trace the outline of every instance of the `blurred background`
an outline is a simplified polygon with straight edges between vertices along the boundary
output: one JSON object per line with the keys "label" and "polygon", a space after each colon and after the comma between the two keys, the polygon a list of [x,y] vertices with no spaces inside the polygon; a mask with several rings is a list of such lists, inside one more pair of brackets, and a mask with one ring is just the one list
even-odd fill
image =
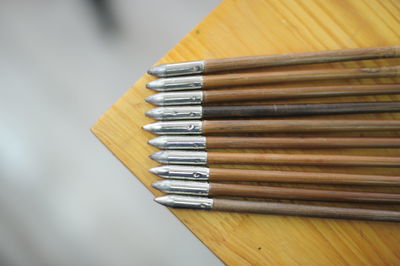
{"label": "blurred background", "polygon": [[152,0],[148,1],[106,0],[1,0],[0,5],[0,165],[0,265],[168,265],[222,265],[220,261],[165,208],[153,202],[153,196],[131,174],[90,132],[90,128],[101,114],[113,103],[156,61],[161,57],[210,11],[217,5],[217,1]]}

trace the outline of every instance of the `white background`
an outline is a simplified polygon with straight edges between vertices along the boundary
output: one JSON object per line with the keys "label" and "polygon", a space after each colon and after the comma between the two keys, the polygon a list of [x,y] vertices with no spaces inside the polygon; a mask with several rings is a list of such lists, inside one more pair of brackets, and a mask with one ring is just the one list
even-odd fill
{"label": "white background", "polygon": [[[89,131],[95,120],[130,87],[145,71],[177,42],[213,8],[217,5],[217,1],[206,1],[162,0],[146,1],[110,0],[110,13],[94,8],[94,0],[45,1],[2,0],[0,4],[0,253],[0,265],[86,265],[114,265],[222,265],[220,261],[165,208],[154,203],[152,195]],[[102,20],[101,14],[110,14],[111,19]]]}

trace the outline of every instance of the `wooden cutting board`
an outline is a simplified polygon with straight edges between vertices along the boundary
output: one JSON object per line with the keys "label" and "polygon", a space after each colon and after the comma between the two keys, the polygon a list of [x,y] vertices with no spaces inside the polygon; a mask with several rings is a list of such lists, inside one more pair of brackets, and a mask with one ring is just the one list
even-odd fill
{"label": "wooden cutting board", "polygon": [[[400,1],[379,1],[367,0],[339,1],[335,0],[313,1],[270,0],[266,1],[227,0],[223,2],[213,11],[181,41],[162,58],[159,63],[212,58],[350,48],[395,45],[400,45]],[[170,209],[174,214],[207,246],[226,264],[255,265],[267,264],[340,265],[346,264],[359,265],[400,265],[400,224],[390,223],[246,214]],[[154,78],[145,74],[101,117],[91,130],[123,164],[155,195],[162,195],[150,187],[157,178],[146,170],[158,164],[147,156],[157,150],[146,143],[153,135],[140,129],[143,125],[153,121],[143,114],[153,106],[144,102],[144,98],[153,93],[145,88],[145,84]],[[396,149],[366,150],[290,150],[258,150],[259,151],[284,153],[347,154],[400,156],[400,152]],[[399,174],[399,169],[290,167],[265,166],[260,168],[269,169],[387,174],[392,175]],[[399,96],[380,96],[350,97],[288,101],[278,102],[311,102],[377,100],[400,100]],[[331,64],[322,67],[337,67],[376,66],[399,64],[399,59],[368,61]],[[343,115],[339,118],[392,119],[400,119],[400,114]],[[319,82],[318,84],[371,84],[375,82],[400,82],[400,80],[381,79],[377,80]],[[312,82],[297,84],[268,85],[263,87],[285,87],[317,84]],[[397,132],[370,133],[369,136],[400,136]],[[370,187],[369,191],[390,191],[400,193],[400,189],[392,188],[385,189]],[[317,66],[288,67],[280,69],[321,68]],[[400,209],[396,207],[371,206],[377,208]],[[354,136],[367,136],[363,133],[349,133]],[[325,115],[326,120],[336,117]]]}

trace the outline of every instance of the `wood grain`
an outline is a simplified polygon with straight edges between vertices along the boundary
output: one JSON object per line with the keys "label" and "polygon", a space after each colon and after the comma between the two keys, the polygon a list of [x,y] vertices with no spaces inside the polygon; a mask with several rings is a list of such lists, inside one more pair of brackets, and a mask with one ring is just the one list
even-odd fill
{"label": "wood grain", "polygon": [[332,184],[341,185],[345,184],[350,185],[362,185],[385,186],[400,186],[400,176],[369,175],[335,173],[317,172],[285,171],[254,169],[219,168],[213,167],[210,170],[210,175],[209,180],[219,182],[264,182],[287,183],[298,183],[321,184]]}
{"label": "wood grain", "polygon": [[210,59],[205,61],[205,66],[204,73],[210,73],[214,72],[235,70],[242,69],[290,65],[323,63],[341,61],[348,61],[372,59],[400,57],[400,46],[393,46],[391,47],[382,47],[360,48],[322,51],[318,51],[299,53],[293,53],[273,55],[269,55],[249,56],[229,58]]}
{"label": "wood grain", "polygon": [[321,206],[314,206],[299,204],[273,203],[270,202],[234,200],[218,199],[214,199],[214,210],[234,212],[257,213],[267,214],[290,215],[315,217],[345,219],[363,219],[381,221],[400,221],[400,212],[392,211],[387,211],[367,209],[331,207]]}
{"label": "wood grain", "polygon": [[328,148],[400,148],[400,138],[346,138],[342,137],[338,138],[330,137],[331,138],[323,137],[245,137],[247,136],[241,137],[233,136],[229,137],[219,136],[206,136],[206,149],[229,148],[300,148],[305,149]]}
{"label": "wood grain", "polygon": [[258,153],[248,153],[244,157],[242,153],[224,152],[208,152],[208,157],[207,159],[209,164],[253,164],[276,165],[305,165],[328,166],[347,166],[380,167],[400,167],[400,157],[363,156],[347,155],[305,154],[280,154],[272,153],[274,154]]}
{"label": "wood grain", "polygon": [[400,120],[307,120],[303,119],[273,120],[268,120],[264,119],[262,120],[203,120],[203,134],[218,133],[236,133],[273,132],[329,132],[352,131],[375,131],[400,130]]}
{"label": "wood grain", "polygon": [[400,77],[400,66],[386,66],[388,67],[366,68],[350,68],[303,70],[266,72],[242,73],[221,74],[211,75],[203,75],[203,89],[230,86],[251,85],[287,82],[310,81],[331,80],[373,78],[393,78]]}
{"label": "wood grain", "polygon": [[372,84],[368,85],[348,85],[326,86],[303,87],[281,88],[259,88],[255,89],[247,88],[246,90],[240,89],[203,90],[204,103],[209,104],[225,102],[236,102],[251,101],[270,100],[293,99],[325,97],[346,96],[368,95],[389,94],[400,94],[400,84]]}
{"label": "wood grain", "polygon": [[202,118],[205,119],[226,118],[261,117],[277,117],[298,116],[313,115],[336,114],[372,113],[385,112],[396,112],[400,111],[400,101],[387,101],[383,102],[359,102],[331,103],[309,104],[280,104],[258,105],[221,106],[204,106],[202,109]]}
{"label": "wood grain", "polygon": [[365,203],[377,203],[396,204],[400,203],[400,194],[394,193],[382,193],[370,192],[330,190],[315,189],[295,188],[254,185],[234,184],[214,183],[210,183],[210,188],[209,195],[213,197],[227,196],[238,197],[263,198],[266,199],[284,199],[301,200],[324,201],[362,202]]}
{"label": "wood grain", "polygon": [[[284,1],[262,0],[258,1],[232,0],[223,2],[157,63],[163,63],[189,60],[298,52],[331,50],[349,48],[398,45],[400,41],[399,20],[400,5],[398,1],[357,0],[341,1],[332,0]],[[393,223],[307,218],[281,216],[170,209],[172,213],[225,263],[229,265],[400,265],[400,225]],[[154,78],[144,74],[97,122],[92,129],[95,134],[104,144],[156,196],[162,194],[150,187],[157,178],[146,170],[158,164],[147,157],[157,150],[146,143],[153,135],[140,129],[143,125],[153,121],[142,114],[153,107],[143,99],[152,94],[144,85]],[[364,169],[352,167],[335,168],[266,166],[245,166],[249,169],[285,170],[399,176],[399,169]],[[329,64],[323,67],[373,67],[400,64],[399,59],[387,59]],[[327,85],[350,85],[400,82],[399,79],[370,80],[299,83],[295,86],[307,87]],[[338,150],[329,153],[335,154],[383,156],[400,156],[399,149],[359,150]],[[334,101],[381,101],[400,100],[399,96],[377,95],[339,98]],[[359,119],[376,119],[381,120],[400,119],[400,114],[352,114]],[[286,150],[281,148],[280,153],[306,153],[321,154],[319,150],[313,151],[298,149]],[[399,137],[399,132],[379,132],[380,137]],[[287,67],[292,70],[321,68],[320,64],[300,67]],[[375,133],[355,132],[354,136],[375,136]],[[301,102],[321,102],[323,99],[301,99]],[[388,188],[387,192],[400,192],[394,188]],[[259,149],[260,152],[271,152],[267,149]],[[270,87],[276,89],[287,85],[282,85]],[[244,155],[251,150],[240,150]],[[281,205],[274,210],[279,213]],[[342,136],[341,132],[333,136]],[[237,165],[228,165],[230,169]],[[400,209],[394,205],[391,209]],[[285,100],[281,103],[294,102]]]}

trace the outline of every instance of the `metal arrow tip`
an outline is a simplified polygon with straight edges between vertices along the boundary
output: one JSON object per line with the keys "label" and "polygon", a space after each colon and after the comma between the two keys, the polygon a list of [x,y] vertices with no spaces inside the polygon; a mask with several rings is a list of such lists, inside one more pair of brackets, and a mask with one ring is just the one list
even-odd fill
{"label": "metal arrow tip", "polygon": [[170,207],[174,206],[175,201],[174,201],[173,197],[172,197],[169,195],[164,195],[166,196],[161,196],[154,199],[154,201],[160,204],[165,206]]}
{"label": "metal arrow tip", "polygon": [[158,136],[160,137],[156,137],[152,139],[148,140],[148,144],[149,144],[155,147],[160,148],[162,149],[166,147],[167,143],[167,139],[166,136]]}
{"label": "metal arrow tip", "polygon": [[145,101],[151,104],[156,105],[162,105],[163,103],[163,99],[162,95],[158,95],[161,93],[155,93],[157,94],[153,94],[145,98]]}
{"label": "metal arrow tip", "polygon": [[166,69],[165,64],[160,64],[162,65],[157,65],[150,68],[147,72],[148,74],[159,77],[164,77],[166,72]]}
{"label": "metal arrow tip", "polygon": [[157,80],[150,81],[150,82],[146,84],[146,88],[157,91],[162,91],[164,89],[164,85],[165,85],[164,79],[155,79]]}
{"label": "metal arrow tip", "polygon": [[154,108],[145,112],[145,115],[156,120],[162,120],[163,118],[163,112],[164,114],[163,109],[164,111],[163,107],[156,107],[158,108]]}

